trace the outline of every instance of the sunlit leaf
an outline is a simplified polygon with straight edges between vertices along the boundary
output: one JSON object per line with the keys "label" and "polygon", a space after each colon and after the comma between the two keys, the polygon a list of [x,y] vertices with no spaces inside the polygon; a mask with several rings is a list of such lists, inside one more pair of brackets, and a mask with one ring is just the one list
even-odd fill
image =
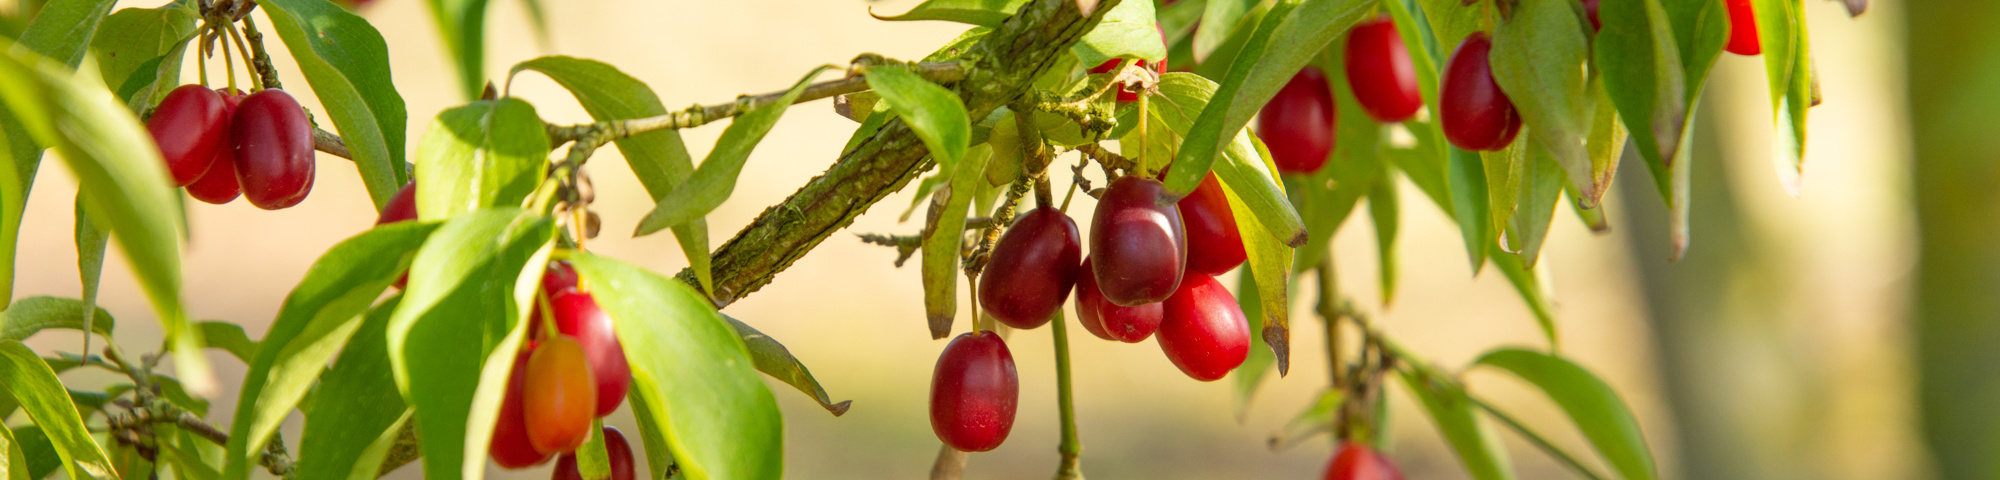
{"label": "sunlit leaf", "polygon": [[[928,328],[933,339],[942,339],[950,335],[957,311],[957,290],[967,211],[974,193],[984,181],[985,164],[990,156],[990,148],[980,148],[952,175],[950,183],[933,194],[930,215],[934,220],[929,222],[922,240],[921,263],[921,278],[924,289],[924,302]],[[976,302],[972,309],[974,315],[979,314]]]}
{"label": "sunlit leaf", "polygon": [[869,85],[891,109],[924,143],[932,158],[938,163],[941,172],[953,172],[969,146],[971,134],[971,122],[963,105],[956,94],[906,69],[890,67],[877,67],[866,70],[866,78]]}
{"label": "sunlit leaf", "polygon": [[1137,0],[1121,2],[1105,13],[1101,21],[1072,48],[1085,66],[1095,66],[1114,58],[1133,58],[1156,61],[1165,58],[1167,54],[1152,1]]}
{"label": "sunlit leaf", "polygon": [[[0,312],[0,341],[12,340],[19,341],[24,340],[45,329],[55,328],[77,330],[84,330],[83,310],[86,304],[79,299],[47,296],[34,296],[17,300],[5,310]],[[98,306],[90,330],[109,340],[115,321],[109,313]]]}
{"label": "sunlit leaf", "polygon": [[470,101],[479,97],[487,81],[484,69],[486,11],[488,0],[428,0],[429,11],[444,45],[449,58],[453,59],[462,100]]}
{"label": "sunlit leaf", "polygon": [[91,437],[63,385],[46,363],[31,350],[18,341],[0,340],[0,378],[6,378],[7,382],[0,382],[0,391],[12,397],[33,422],[43,431],[61,460],[63,467],[73,479],[117,479],[112,463],[106,453]]}
{"label": "sunlit leaf", "polygon": [[409,181],[409,172],[405,171],[405,130],[408,118],[403,100],[392,82],[386,44],[377,30],[364,19],[325,0],[257,0],[260,6],[321,104],[349,150],[371,199],[378,210]]}
{"label": "sunlit leaf", "polygon": [[1657,477],[1657,468],[1634,415],[1614,389],[1586,369],[1562,357],[1523,349],[1503,348],[1482,355],[1474,364],[1497,367],[1525,380],[1550,397],[1579,428],[1603,458],[1627,480],[1649,480]]}
{"label": "sunlit leaf", "polygon": [[870,14],[879,20],[896,21],[940,20],[971,24],[991,28],[999,26],[1001,22],[1018,10],[1028,0],[929,0],[900,15],[886,16],[877,15],[871,10]]}
{"label": "sunlit leaf", "polygon": [[410,408],[396,388],[387,348],[387,324],[401,297],[392,297],[367,313],[330,368],[319,376],[320,390],[339,393],[313,396],[305,417],[305,426],[298,444],[298,476],[302,479],[345,479],[356,473],[365,473],[372,479],[382,462],[380,454],[370,455],[371,448],[382,437],[395,435]]}
{"label": "sunlit leaf", "polygon": [[703,217],[718,206],[731,195],[748,156],[813,79],[832,67],[821,66],[804,76],[781,99],[741,114],[723,131],[714,148],[684,184],[656,202],[656,206],[638,225],[634,236],[648,235],[665,228],[686,223]]}
{"label": "sunlit leaf", "polygon": [[808,369],[781,343],[740,320],[724,315],[744,342],[752,360],[758,370],[795,388],[813,398],[836,417],[844,414],[851,404],[851,400],[833,402]]}

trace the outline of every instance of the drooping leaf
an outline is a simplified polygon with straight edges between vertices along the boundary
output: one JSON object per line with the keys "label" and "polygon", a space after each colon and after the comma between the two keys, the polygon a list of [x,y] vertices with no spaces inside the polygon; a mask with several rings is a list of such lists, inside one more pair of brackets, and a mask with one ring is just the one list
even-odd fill
{"label": "drooping leaf", "polygon": [[1387,168],[1369,193],[1368,200],[1371,217],[1377,237],[1379,278],[1383,306],[1391,305],[1395,295],[1399,269],[1396,241],[1400,228],[1400,204],[1396,170]]}
{"label": "drooping leaf", "polygon": [[623,321],[616,323],[632,372],[632,398],[651,418],[640,429],[660,433],[681,473],[691,480],[733,479],[750,480],[776,479],[782,475],[782,421],[773,396],[752,367],[754,363],[741,338],[703,297],[681,282],[616,260],[584,254],[571,257],[576,267],[608,314]]}
{"label": "drooping leaf", "polygon": [[[1422,6],[1417,5],[1417,0],[1395,0],[1381,3],[1389,12],[1405,45],[1416,74],[1420,93],[1430,111],[1439,112],[1439,87],[1442,68],[1448,58],[1444,48],[1456,46],[1465,33],[1457,30],[1465,12],[1478,9],[1467,8],[1446,12],[1441,28],[1452,29],[1442,34],[1433,30],[1439,17],[1426,10],[1442,7],[1437,0],[1424,0]],[[1454,209],[1448,181],[1450,146],[1445,140],[1439,122],[1433,119],[1405,121],[1404,125],[1414,141],[1407,145],[1388,145],[1382,152],[1438,205],[1449,213]]]}
{"label": "drooping leaf", "polygon": [[1409,3],[1416,3],[1426,21],[1425,31],[1432,32],[1437,45],[1443,51],[1433,50],[1431,57],[1438,60],[1438,65],[1442,65],[1445,57],[1436,54],[1447,54],[1458,46],[1463,39],[1473,32],[1486,30],[1489,26],[1488,19],[1497,20],[1492,14],[1491,5],[1466,5],[1463,0],[1404,0],[1405,8],[1413,7]]}
{"label": "drooping leaf", "polygon": [[1486,175],[1478,153],[1461,150],[1455,147],[1449,147],[1449,152],[1447,177],[1453,217],[1457,223],[1475,275],[1480,269],[1498,233],[1490,229],[1489,219],[1490,199],[1488,195]]}
{"label": "drooping leaf", "polygon": [[1453,449],[1460,462],[1475,480],[1508,480],[1516,478],[1503,443],[1475,413],[1475,406],[1461,386],[1428,381],[1417,374],[1405,370],[1401,376],[1407,389],[1419,399],[1429,416]]}
{"label": "drooping leaf", "polygon": [[866,78],[870,87],[891,109],[924,143],[931,156],[940,165],[940,172],[953,172],[969,145],[971,134],[971,123],[964,106],[956,94],[906,69],[891,67],[877,67],[866,70]]}
{"label": "drooping leaf", "polygon": [[[1625,125],[1631,127],[1631,134],[1641,156],[1651,165],[1664,166],[1682,146],[1679,142],[1687,114],[1688,100],[1679,52],[1665,8],[1656,0],[1641,0],[1629,2],[1615,2],[1607,9],[1600,7],[1600,17],[1604,26],[1596,36],[1594,66],[1601,72],[1602,87]],[[1592,132],[1593,141],[1599,129],[1594,126]],[[1592,158],[1596,161],[1598,154],[1593,147]]]}
{"label": "drooping leaf", "polygon": [[[246,478],[263,450],[263,446],[287,415],[314,385],[320,373],[361,324],[363,314],[397,278],[404,265],[404,258],[438,228],[436,223],[402,222],[375,228],[344,241],[328,250],[313,266],[286,299],[249,368],[238,400],[227,448],[225,479]],[[347,391],[333,396],[350,395]]]}
{"label": "drooping leaf", "polygon": [[670,473],[675,472],[675,466],[663,426],[667,424],[659,416],[651,411],[649,405],[664,402],[653,398],[660,394],[632,388],[627,394],[628,404],[639,427],[639,434],[642,444],[642,452],[646,457],[650,474],[648,478],[661,479],[669,478]]}
{"label": "drooping leaf", "polygon": [[[570,91],[591,117],[597,122],[657,116],[668,113],[656,94],[644,83],[607,64],[592,60],[560,56],[546,56],[516,64],[510,72],[509,83],[514,75],[526,70],[540,72]],[[694,170],[692,159],[678,130],[659,130],[614,140],[616,146],[652,200],[657,203],[687,180]],[[704,291],[713,291],[708,229],[705,217],[671,227],[675,237]]]}
{"label": "drooping leaf", "polygon": [[1114,58],[1133,58],[1157,61],[1167,56],[1166,46],[1163,42],[1163,34],[1159,29],[1153,1],[1136,0],[1120,2],[1104,15],[1101,21],[1072,48],[1085,66],[1095,66]]}
{"label": "drooping leaf", "polygon": [[[1288,200],[1283,186],[1278,183],[1275,167],[1268,155],[1247,132],[1239,131],[1220,153],[1222,161],[1210,164],[1213,173],[1221,183],[1236,191],[1250,208],[1249,215],[1257,218],[1262,226],[1260,230],[1245,230],[1246,236],[1259,232],[1284,246],[1297,246],[1305,244],[1307,233],[1303,220]],[[1160,77],[1160,95],[1149,98],[1147,115],[1172,133],[1185,138],[1196,126],[1197,116],[1206,110],[1212,96],[1218,92],[1213,81],[1189,73],[1169,73]],[[1169,172],[1170,177],[1181,170],[1176,168]]]}
{"label": "drooping leaf", "polygon": [[259,345],[258,341],[250,340],[240,325],[233,323],[217,321],[206,321],[197,323],[197,327],[202,331],[208,347],[222,349],[247,365],[255,359]]}
{"label": "drooping leaf", "polygon": [[33,422],[44,432],[71,478],[84,479],[117,479],[113,465],[105,452],[91,437],[62,383],[44,361],[25,345],[15,340],[0,341],[0,377],[8,380],[0,383],[0,391],[12,397]]}
{"label": "drooping leaf", "polygon": [[349,339],[332,366],[320,375],[320,390],[339,393],[314,396],[305,416],[305,427],[298,444],[298,476],[302,479],[346,479],[358,472],[367,472],[371,479],[383,460],[379,455],[369,458],[369,448],[384,436],[394,436],[410,408],[396,389],[387,347],[387,324],[401,297],[393,297],[370,311]]}
{"label": "drooping leaf", "polygon": [[[1530,142],[1516,142],[1501,150],[1478,153],[1484,171],[1489,208],[1484,233],[1491,236],[1485,238],[1501,236],[1515,212],[1530,160],[1530,150],[1542,150],[1531,147]],[[1497,244],[1503,251],[1518,251],[1518,246],[1501,242]]]}
{"label": "drooping leaf", "polygon": [[1291,278],[1293,249],[1269,235],[1258,235],[1257,232],[1268,230],[1250,209],[1252,204],[1246,202],[1232,185],[1222,184],[1232,214],[1235,217],[1247,256],[1245,265],[1248,270],[1245,276],[1254,277],[1256,290],[1237,292],[1242,296],[1257,296],[1260,314],[1261,338],[1274,354],[1280,376],[1287,374],[1289,369],[1289,322],[1290,304],[1288,287]]}
{"label": "drooping leaf", "polygon": [[[951,177],[950,183],[933,194],[930,215],[935,220],[929,221],[922,240],[921,263],[921,279],[924,289],[924,302],[928,328],[933,339],[942,339],[950,335],[957,311],[957,290],[967,211],[975,192],[984,181],[985,164],[991,156],[989,148],[978,148]],[[975,316],[980,313],[976,301],[972,311]]]}
{"label": "drooping leaf", "polygon": [[1569,174],[1570,179],[1588,207],[1597,205],[1614,171],[1598,171],[1590,163],[1585,144],[1593,107],[1587,90],[1584,66],[1589,60],[1590,47],[1581,18],[1575,14],[1573,3],[1566,0],[1524,0],[1515,7],[1513,18],[1499,25],[1493,35],[1490,61],[1495,82],[1508,94],[1526,126],[1523,135],[1550,153]]}
{"label": "drooping leaf", "polygon": [[1795,0],[1758,0],[1753,3],[1759,39],[1766,65],[1767,78],[1770,82],[1776,129],[1772,142],[1773,159],[1780,183],[1793,196],[1801,195],[1807,110],[1812,104],[1812,75],[1804,15],[1801,5]]}
{"label": "drooping leaf", "polygon": [[0,473],[4,473],[9,478],[40,478],[30,476],[27,457],[10,429],[0,424]]}
{"label": "drooping leaf", "polygon": [[601,420],[593,420],[589,431],[593,433],[585,442],[573,452],[576,468],[580,478],[589,479],[608,479],[611,474],[609,456],[605,446],[605,436],[594,432],[601,432],[603,428]]}
{"label": "drooping leaf", "polygon": [[551,148],[545,128],[534,108],[524,101],[512,97],[478,102],[441,112],[418,144],[416,164],[418,186],[416,204],[420,219],[435,221],[461,213],[492,207],[519,207],[533,193],[547,175],[548,158]]}
{"label": "drooping leaf", "polygon": [[890,16],[876,15],[871,8],[870,14],[880,20],[893,21],[940,20],[971,24],[991,28],[999,26],[1001,22],[1018,10],[1028,0],[929,0],[900,15]]}
{"label": "drooping leaf", "polygon": [[39,479],[47,477],[56,470],[63,467],[65,462],[41,427],[32,424],[11,429],[10,433],[17,441],[23,456],[27,475],[19,478]]}
{"label": "drooping leaf", "polygon": [[409,172],[405,171],[405,128],[408,120],[404,102],[392,83],[386,44],[377,30],[365,20],[325,0],[257,0],[269,19],[351,153],[371,199],[378,210],[409,181]]}
{"label": "drooping leaf", "polygon": [[1338,230],[1386,171],[1384,158],[1394,146],[1382,141],[1384,133],[1399,127],[1383,125],[1367,115],[1353,95],[1344,67],[1344,48],[1328,48],[1311,63],[1327,75],[1330,92],[1334,94],[1336,136],[1331,157],[1321,169],[1306,175],[1289,175],[1285,182],[1286,190],[1304,219],[1308,233],[1307,242],[1295,251],[1293,273],[1303,273],[1315,267],[1331,251],[1329,247]]}
{"label": "drooping leaf", "polygon": [[484,70],[485,32],[487,0],[428,0],[429,11],[449,57],[453,59],[462,100],[469,101],[479,98],[487,81]]}
{"label": "drooping leaf", "polygon": [[1558,202],[1564,190],[1565,181],[1564,172],[1545,151],[1537,150],[1525,159],[1515,212],[1506,225],[1503,236],[1507,239],[1504,243],[1522,258],[1525,267],[1532,268],[1536,265]]}
{"label": "drooping leaf", "polygon": [[[47,296],[35,296],[17,300],[5,310],[0,312],[0,341],[22,341],[45,329],[56,328],[78,330],[84,330],[83,310],[86,303],[77,299]],[[96,307],[93,320],[89,328],[105,339],[109,340],[115,321],[111,315],[100,307]]]}
{"label": "drooping leaf", "polygon": [[703,217],[718,206],[732,194],[738,176],[751,152],[789,107],[815,78],[832,67],[821,66],[804,76],[779,100],[739,115],[722,133],[715,147],[681,187],[675,189],[657,202],[655,207],[638,225],[634,236],[641,236]]}
{"label": "drooping leaf", "polygon": [[[41,108],[10,104],[11,108],[0,108],[0,133],[4,133],[5,160],[0,160],[0,167],[11,171],[0,174],[0,308],[12,298],[15,253],[27,196],[34,182],[44,148],[51,145],[40,139],[48,121]],[[15,53],[17,57],[42,56],[73,70],[78,65],[100,23],[115,2],[111,0],[80,0],[60,3],[46,8],[30,9],[31,4],[19,3],[17,12],[35,12],[17,39],[25,51]],[[9,97],[14,98],[38,87],[26,84],[5,85]],[[0,46],[13,47],[13,42],[0,42]]]}
{"label": "drooping leaf", "polygon": [[1615,390],[1585,368],[1559,356],[1521,349],[1503,348],[1482,355],[1474,364],[1496,367],[1518,376],[1549,396],[1580,429],[1607,463],[1628,480],[1647,480],[1656,478],[1657,468],[1634,416]]}
{"label": "drooping leaf", "polygon": [[740,320],[724,315],[743,341],[757,370],[783,382],[814,398],[819,404],[835,416],[843,415],[851,405],[851,400],[833,402],[808,369],[781,343]]}

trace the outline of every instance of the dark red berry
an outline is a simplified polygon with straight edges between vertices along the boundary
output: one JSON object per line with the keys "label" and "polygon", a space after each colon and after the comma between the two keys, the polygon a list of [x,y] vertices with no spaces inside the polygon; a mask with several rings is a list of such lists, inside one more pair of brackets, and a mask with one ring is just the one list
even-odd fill
{"label": "dark red berry", "polygon": [[1257,134],[1266,144],[1280,172],[1307,173],[1318,170],[1326,161],[1334,146],[1335,124],[1335,107],[1325,74],[1315,67],[1307,66],[1295,75],[1261,110],[1258,116]]}
{"label": "dark red berry", "polygon": [[978,293],[981,306],[993,317],[1014,328],[1031,329],[1043,325],[1059,310],[1074,284],[1078,265],[1081,258],[1081,241],[1076,224],[1062,212],[1052,207],[1042,206],[1020,217],[994,245],[988,265],[981,275]]}
{"label": "dark red berry", "polygon": [[1342,442],[1338,452],[1328,466],[1324,476],[1324,480],[1402,480],[1403,476],[1394,465],[1385,457],[1361,443],[1349,440]]}
{"label": "dark red berry", "polygon": [[1102,195],[1094,213],[1089,252],[1096,262],[1092,270],[1096,284],[1106,299],[1117,305],[1131,306],[1162,301],[1180,284],[1186,257],[1185,233],[1177,207],[1172,204],[1160,205],[1164,185],[1159,181],[1135,175],[1127,175],[1111,182]]}
{"label": "dark red berry", "polygon": [[1754,11],[1750,0],[1726,0],[1726,5],[1731,31],[1726,50],[1731,53],[1748,56],[1753,56],[1761,53],[1761,48]]}
{"label": "dark red berry", "polygon": [[1350,33],[1345,50],[1345,69],[1356,100],[1370,117],[1382,122],[1401,122],[1413,117],[1423,103],[1418,88],[1415,69],[1406,48],[1391,18],[1384,15],[1373,20],[1360,24]]}
{"label": "dark red berry", "polygon": [[415,204],[415,194],[416,184],[413,180],[393,195],[378,216],[377,225],[416,220],[417,212]]}
{"label": "dark red berry", "polygon": [[259,208],[270,210],[283,209],[297,204],[307,196],[314,182],[314,150],[311,126],[302,109],[293,97],[281,90],[267,89],[249,95],[242,100],[232,121],[234,137],[237,143],[236,158],[237,175],[245,198]]}
{"label": "dark red berry", "polygon": [[1225,193],[1217,178],[1212,173],[1202,181],[1196,189],[1177,203],[1185,232],[1187,249],[1186,268],[1189,273],[1201,273],[1211,275],[1221,275],[1243,263],[1247,257],[1243,242]]}
{"label": "dark red berry", "polygon": [[176,186],[185,186],[193,183],[209,170],[218,151],[226,145],[226,131],[230,128],[228,108],[222,95],[201,85],[187,84],[176,88],[164,97],[147,121],[147,128],[166,163],[170,174]]}
{"label": "dark red berry", "polygon": [[579,284],[578,275],[569,261],[555,261],[550,262],[542,277],[542,289],[545,294],[553,295],[566,290],[578,288]]}
{"label": "dark red berry", "polygon": [[1019,392],[1018,376],[1010,353],[1003,340],[992,331],[961,334],[946,346],[936,365],[930,396],[930,417],[934,432],[946,444],[961,451],[980,452],[992,450],[1004,442],[1014,422]]}
{"label": "dark red berry", "polygon": [[[636,476],[633,452],[628,442],[617,429],[606,426],[601,431],[605,438],[605,444],[610,473],[608,480],[634,480]],[[583,480],[574,453],[561,455],[554,469],[552,480]]]}
{"label": "dark red berry", "polygon": [[1208,275],[1191,274],[1174,294],[1164,302],[1164,317],[1157,335],[1158,341],[1169,360],[1190,377],[1203,381],[1212,381],[1222,378],[1247,358],[1250,344],[1250,332],[1247,320],[1235,298],[1218,282]]}
{"label": "dark red berry", "polygon": [[1599,15],[1599,6],[1600,0],[1581,0],[1591,26],[1591,32],[1595,33],[1601,29],[1601,23]]}
{"label": "dark red berry", "polygon": [[564,334],[543,340],[530,356],[525,370],[523,410],[526,428],[531,445],[539,452],[564,453],[572,451],[588,439],[596,405],[596,386],[584,350],[576,340]]}
{"label": "dark red berry", "polygon": [[596,416],[601,418],[615,411],[625,398],[631,380],[627,360],[616,334],[612,318],[597,305],[591,295],[572,289],[551,296],[549,301],[557,329],[563,335],[575,338],[584,351],[596,384]]}
{"label": "dark red berry", "polygon": [[240,195],[240,187],[236,178],[236,169],[234,164],[235,144],[233,137],[233,128],[229,128],[236,108],[244,97],[244,93],[230,88],[216,89],[216,93],[224,100],[224,116],[222,141],[215,150],[214,155],[208,170],[192,183],[185,186],[189,196],[204,202],[217,205],[229,203]]}
{"label": "dark red berry", "polygon": [[1079,321],[1086,329],[1099,338],[1130,343],[1138,343],[1152,336],[1162,323],[1163,303],[1150,303],[1133,306],[1119,306],[1105,299],[1097,286],[1093,275],[1088,274],[1092,261],[1086,257],[1076,288],[1076,308]]}
{"label": "dark red berry", "polygon": [[553,457],[553,453],[547,453],[536,450],[529,439],[523,403],[528,361],[535,347],[532,342],[517,354],[503,398],[493,437],[489,445],[489,453],[495,463],[504,468],[513,469],[526,468],[544,463]]}
{"label": "dark red berry", "polygon": [[1508,96],[1503,92],[1494,79],[1489,61],[1491,42],[1484,32],[1475,32],[1467,37],[1457,48],[1449,59],[1440,87],[1441,125],[1448,140],[1459,148],[1472,151],[1491,151],[1504,149],[1518,133],[1522,124],[1521,118]]}

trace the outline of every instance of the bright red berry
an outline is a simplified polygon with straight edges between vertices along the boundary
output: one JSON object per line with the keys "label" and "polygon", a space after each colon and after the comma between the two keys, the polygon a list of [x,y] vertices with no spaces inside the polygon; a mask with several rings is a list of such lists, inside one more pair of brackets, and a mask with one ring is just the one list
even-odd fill
{"label": "bright red berry", "polygon": [[982,452],[997,448],[1006,438],[1014,422],[1019,392],[1018,378],[1013,359],[1003,340],[992,331],[961,334],[946,346],[935,367],[930,399],[930,417],[934,432],[946,444],[961,451]]}
{"label": "bright red berry", "polygon": [[1190,377],[1203,381],[1212,381],[1222,378],[1246,359],[1249,351],[1250,333],[1248,322],[1235,298],[1218,282],[1208,275],[1193,274],[1184,280],[1175,294],[1164,302],[1164,317],[1157,335],[1158,341],[1169,360]]}
{"label": "bright red berry", "polygon": [[176,88],[165,96],[147,121],[147,127],[166,164],[176,186],[185,186],[193,183],[211,168],[217,151],[225,147],[229,128],[229,110],[223,95],[198,84],[187,84]]}
{"label": "bright red berry", "polygon": [[1338,452],[1328,466],[1324,476],[1324,480],[1402,480],[1403,476],[1394,465],[1385,457],[1361,443],[1352,441],[1343,441]]}
{"label": "bright red berry", "polygon": [[556,261],[550,262],[542,277],[542,289],[545,294],[553,295],[566,290],[579,288],[579,276],[569,261]]}
{"label": "bright red berry", "polygon": [[1752,56],[1761,54],[1761,48],[1754,11],[1750,0],[1727,0],[1726,5],[1731,31],[1726,50],[1739,55]]}
{"label": "bright red berry", "polygon": [[617,337],[612,318],[597,305],[591,295],[572,289],[551,296],[549,300],[557,330],[565,336],[574,338],[583,349],[596,385],[596,416],[601,418],[615,411],[625,398],[631,380],[626,356]]}
{"label": "bright red berry", "polygon": [[[610,473],[608,480],[632,480],[637,478],[635,468],[633,452],[628,442],[617,429],[607,426],[602,429],[605,441]],[[552,480],[582,480],[574,453],[561,455],[555,467]]]}
{"label": "bright red berry", "polygon": [[1196,189],[1177,203],[1184,228],[1187,248],[1186,266],[1187,272],[1220,275],[1243,263],[1247,257],[1242,238],[1222,187],[1214,174],[1209,174]]}
{"label": "bright red berry", "polygon": [[978,293],[981,306],[993,317],[1012,327],[1030,330],[1043,325],[1059,310],[1074,284],[1081,253],[1081,240],[1075,223],[1062,212],[1052,207],[1042,206],[1018,218],[993,247],[988,265],[981,275]]}
{"label": "bright red berry", "polygon": [[489,454],[494,461],[503,468],[516,469],[526,468],[547,462],[554,454],[536,450],[529,438],[524,410],[525,382],[528,361],[535,347],[532,342],[517,354],[503,398],[493,437],[489,445]]}
{"label": "bright red berry", "polygon": [[1484,32],[1475,32],[1467,37],[1457,48],[1449,59],[1440,87],[1441,125],[1448,140],[1459,148],[1472,151],[1493,151],[1503,149],[1512,142],[1522,126],[1521,117],[1511,101],[1494,80],[1489,61],[1491,41]]}
{"label": "bright red berry", "polygon": [[1370,117],[1382,122],[1400,122],[1413,117],[1423,103],[1418,88],[1415,69],[1406,48],[1391,18],[1385,15],[1354,27],[1345,46],[1345,69],[1356,100]]}
{"label": "bright red berry", "polygon": [[1138,343],[1152,336],[1159,328],[1163,315],[1163,304],[1156,302],[1127,307],[1117,305],[1104,298],[1095,281],[1094,275],[1090,275],[1091,259],[1085,258],[1076,288],[1076,309],[1079,322],[1088,331],[1099,338],[1130,343]]}
{"label": "bright red berry", "polygon": [[1307,66],[1295,75],[1261,110],[1258,116],[1257,134],[1266,144],[1280,172],[1311,173],[1323,166],[1334,147],[1335,123],[1335,107],[1326,75],[1315,67]]}
{"label": "bright red berry", "polygon": [[523,411],[530,444],[539,452],[564,453],[572,451],[588,439],[596,405],[596,386],[584,349],[575,339],[565,335],[558,335],[542,341],[529,357],[524,385]]}
{"label": "bright red berry", "polygon": [[1128,174],[1111,182],[1102,195],[1094,212],[1089,252],[1096,262],[1092,270],[1096,284],[1106,299],[1117,305],[1132,306],[1165,300],[1181,282],[1187,250],[1184,229],[1178,209],[1174,204],[1160,205],[1164,186],[1160,181]]}
{"label": "bright red berry", "polygon": [[216,148],[209,169],[192,183],[185,186],[189,196],[206,203],[219,205],[229,203],[240,195],[240,187],[236,178],[235,157],[235,142],[233,136],[232,120],[236,108],[245,96],[242,92],[225,88],[215,90],[224,100],[225,114],[222,143]]}
{"label": "bright red berry", "polygon": [[314,182],[314,150],[311,126],[302,109],[293,97],[281,90],[269,89],[251,94],[243,99],[232,122],[236,148],[237,175],[244,197],[259,209],[274,210],[294,206],[306,197]]}

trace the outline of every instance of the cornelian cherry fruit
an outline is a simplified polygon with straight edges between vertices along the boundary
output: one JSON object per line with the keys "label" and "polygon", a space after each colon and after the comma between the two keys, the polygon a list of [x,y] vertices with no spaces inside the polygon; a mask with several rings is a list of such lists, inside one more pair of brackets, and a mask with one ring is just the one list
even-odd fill
{"label": "cornelian cherry fruit", "polygon": [[376,225],[382,225],[392,223],[415,220],[418,216],[415,204],[415,194],[416,184],[413,180],[395,193],[379,214]]}
{"label": "cornelian cherry fruit", "polygon": [[282,209],[296,205],[308,195],[314,181],[314,151],[311,124],[294,98],[282,90],[266,89],[249,95],[239,104],[232,122],[236,148],[236,169],[243,196],[253,205],[266,210]]}
{"label": "cornelian cherry fruit", "polygon": [[1448,61],[1440,86],[1440,117],[1442,129],[1450,143],[1464,150],[1477,151],[1494,151],[1506,148],[1518,134],[1522,125],[1522,119],[1508,96],[1503,92],[1494,79],[1489,61],[1491,41],[1484,32],[1475,32],[1467,37],[1456,49]]}
{"label": "cornelian cherry fruit", "polygon": [[1380,122],[1401,122],[1413,117],[1423,103],[1418,89],[1415,68],[1390,16],[1384,15],[1354,27],[1345,45],[1345,69],[1355,98],[1369,116]]}
{"label": "cornelian cherry fruit", "polygon": [[1338,452],[1328,466],[1324,476],[1324,480],[1403,480],[1402,474],[1387,458],[1362,443],[1349,440],[1342,442]]}
{"label": "cornelian cherry fruit", "polygon": [[522,405],[528,438],[536,451],[548,453],[564,453],[572,451],[588,439],[596,406],[596,386],[584,349],[575,339],[564,334],[545,339],[532,352],[526,365],[525,392]]}
{"label": "cornelian cherry fruit", "polygon": [[1158,302],[1170,295],[1181,282],[1187,254],[1186,236],[1178,208],[1174,204],[1160,205],[1164,187],[1160,181],[1128,174],[1111,182],[1102,195],[1095,209],[1090,237],[1090,253],[1096,262],[1092,270],[1096,284],[1103,296],[1113,304],[1129,306]]}
{"label": "cornelian cherry fruit", "polygon": [[233,136],[232,120],[236,108],[245,96],[242,92],[227,88],[215,90],[224,100],[224,126],[221,144],[216,148],[208,170],[192,183],[185,186],[189,196],[206,203],[219,205],[229,203],[240,195],[240,187],[236,178],[234,161],[235,155],[235,142]]}
{"label": "cornelian cherry fruit", "polygon": [[1018,402],[1019,384],[1014,362],[1003,340],[991,330],[960,334],[946,346],[935,367],[930,397],[930,417],[934,432],[945,444],[961,451],[982,452],[997,448],[1006,438],[1014,422]]}
{"label": "cornelian cherry fruit", "polygon": [[1247,257],[1242,238],[1222,186],[1214,175],[1210,174],[1192,192],[1177,203],[1186,236],[1187,257],[1186,268],[1188,272],[1212,275],[1221,275],[1243,263]]}
{"label": "cornelian cherry fruit", "polygon": [[1725,50],[1731,53],[1747,56],[1752,56],[1761,54],[1761,48],[1754,10],[1751,4],[1752,0],[1726,0],[1726,5],[1731,31]]}
{"label": "cornelian cherry fruit", "polygon": [[167,165],[170,174],[176,186],[186,186],[193,183],[211,168],[217,152],[225,146],[230,125],[228,107],[223,96],[201,85],[187,84],[170,91],[161,101],[147,121],[147,128]]}
{"label": "cornelian cherry fruit", "polygon": [[1157,302],[1131,306],[1120,306],[1105,299],[1099,289],[1093,276],[1088,274],[1091,267],[1091,259],[1085,258],[1076,288],[1076,309],[1079,322],[1088,331],[1099,338],[1130,343],[1138,343],[1152,336],[1162,323],[1163,305]]}
{"label": "cornelian cherry fruit", "polygon": [[517,354],[503,398],[494,433],[489,445],[489,454],[494,461],[503,468],[516,469],[526,468],[547,462],[553,454],[536,450],[529,439],[523,403],[528,360],[535,347],[532,342]]}
{"label": "cornelian cherry fruit", "polygon": [[995,318],[1014,328],[1031,329],[1043,325],[1061,308],[1076,280],[1077,267],[1081,257],[1081,240],[1075,223],[1062,212],[1049,206],[1042,206],[1018,218],[999,239],[992,249],[986,269],[981,273],[978,293],[981,306]]}
{"label": "cornelian cherry fruit", "polygon": [[[637,478],[632,448],[619,430],[611,427],[604,427],[601,432],[605,437],[605,444],[610,473],[608,480],[632,480]],[[561,455],[554,469],[552,480],[583,480],[574,453]]]}
{"label": "cornelian cherry fruit", "polygon": [[1158,341],[1169,360],[1190,377],[1204,382],[1222,378],[1247,358],[1250,342],[1250,332],[1246,317],[1236,300],[1221,284],[1208,275],[1191,274],[1174,294],[1164,302],[1163,320],[1157,334]]}
{"label": "cornelian cherry fruit", "polygon": [[558,331],[565,336],[574,338],[583,350],[595,380],[596,398],[595,415],[600,418],[614,412],[625,398],[631,380],[629,367],[625,354],[617,337],[612,318],[601,309],[590,294],[571,289],[553,295],[549,298],[552,313]]}
{"label": "cornelian cherry fruit", "polygon": [[1282,172],[1295,173],[1310,173],[1321,168],[1334,148],[1335,122],[1335,106],[1326,75],[1315,67],[1307,66],[1292,77],[1259,112],[1257,134],[1266,143],[1276,167]]}

